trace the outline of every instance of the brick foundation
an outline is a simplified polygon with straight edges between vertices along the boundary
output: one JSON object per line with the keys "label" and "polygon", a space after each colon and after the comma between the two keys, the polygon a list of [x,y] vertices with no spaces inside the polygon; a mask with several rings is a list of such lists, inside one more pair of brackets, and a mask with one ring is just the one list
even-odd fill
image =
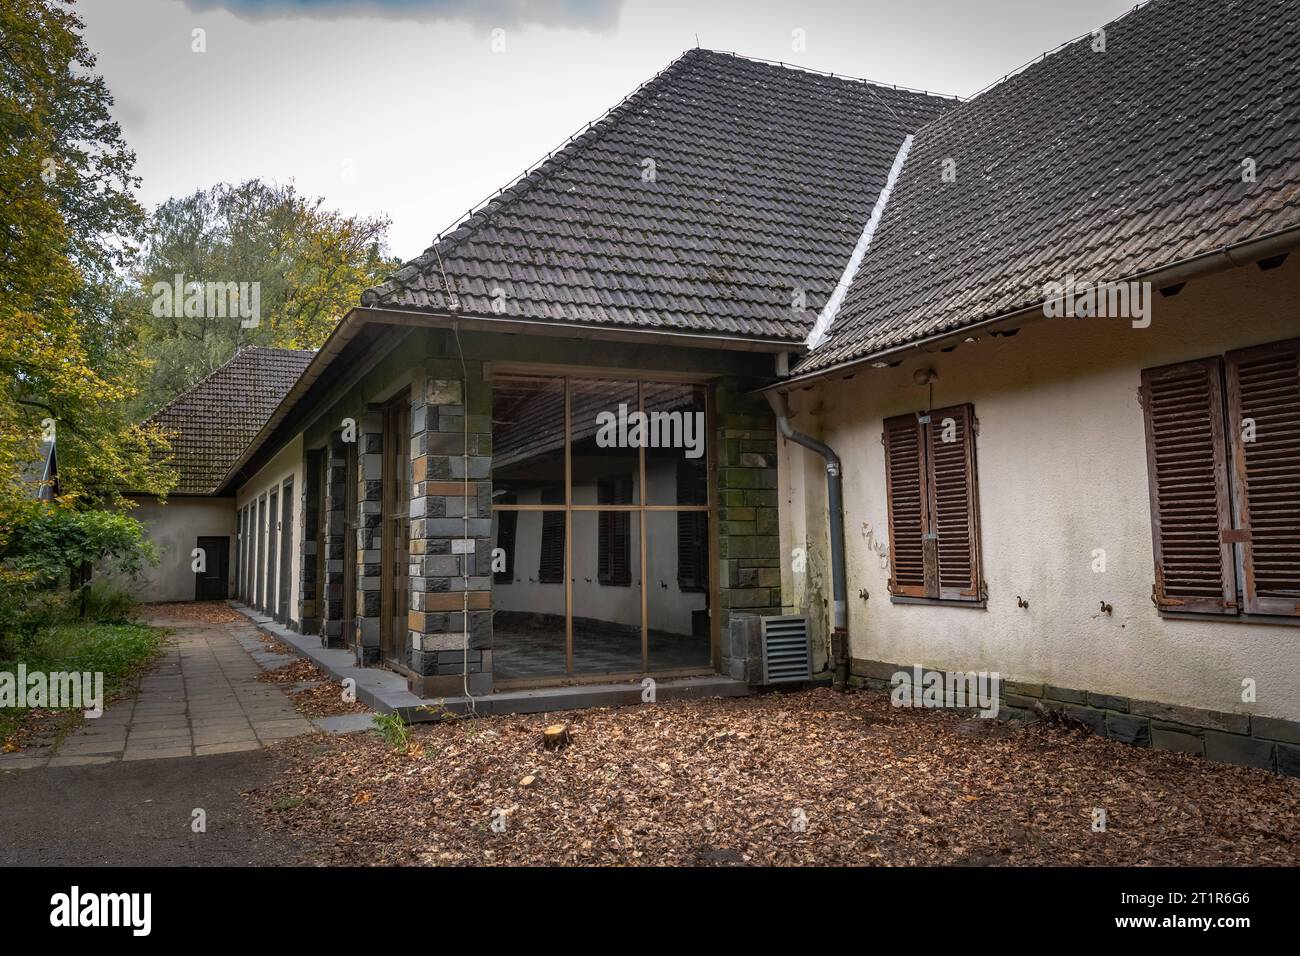
{"label": "brick foundation", "polygon": [[[1196,754],[1213,761],[1260,768],[1290,776],[1300,776],[1300,723],[1275,718],[1191,708],[1039,683],[1020,682],[1002,678],[999,705],[999,719],[1025,720],[1036,719],[1035,704],[1060,712],[1090,728],[1095,733],[1133,745]],[[851,660],[851,685],[888,693],[893,673],[911,670],[912,666],[858,659]]]}

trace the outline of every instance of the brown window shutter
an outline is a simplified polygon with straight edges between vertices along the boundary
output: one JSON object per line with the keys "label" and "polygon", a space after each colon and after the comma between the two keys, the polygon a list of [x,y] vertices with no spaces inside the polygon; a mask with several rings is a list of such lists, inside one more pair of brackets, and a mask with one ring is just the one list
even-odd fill
{"label": "brown window shutter", "polygon": [[[565,555],[565,513],[561,511],[544,511],[542,515],[542,528],[538,577],[539,583],[562,583],[564,579]],[[560,504],[563,500],[563,495],[550,487],[542,489],[541,504]]]}
{"label": "brown window shutter", "polygon": [[929,412],[930,422],[925,432],[930,504],[930,529],[935,542],[937,561],[937,597],[948,600],[978,600],[980,596],[977,501],[973,435],[974,415],[971,405],[960,405]]}
{"label": "brown window shutter", "polygon": [[[695,592],[708,590],[708,559],[707,514],[703,512],[677,512],[677,577],[679,590]],[[689,467],[684,459],[679,459],[676,470],[677,502],[681,503],[707,500],[707,474],[701,469]]]}
{"label": "brown window shutter", "polygon": [[707,515],[702,512],[676,512],[677,528],[678,570],[677,577],[679,590],[696,592],[708,590],[707,573]]}
{"label": "brown window shutter", "polygon": [[[519,511],[500,511],[493,513],[497,526],[496,546],[504,552],[506,567],[493,573],[494,582],[508,584],[513,582],[515,569],[515,546]],[[500,504],[517,504],[517,496],[513,494],[501,495]]]}
{"label": "brown window shutter", "polygon": [[1155,600],[1160,608],[1208,613],[1236,613],[1236,593],[1232,546],[1223,536],[1231,527],[1229,504],[1220,359],[1215,358],[1145,370],[1142,377],[1155,564]]}
{"label": "brown window shutter", "polygon": [[925,537],[928,531],[927,510],[927,488],[923,434],[915,413],[884,420],[884,436],[891,570],[890,587],[891,593],[904,596],[927,597]]}
{"label": "brown window shutter", "polygon": [[[1300,615],[1300,339],[1229,353],[1226,357],[1229,432],[1231,441],[1233,494],[1236,512],[1236,532],[1232,537],[1240,544],[1243,570],[1243,602],[1246,613]],[[1245,440],[1247,423],[1253,424],[1253,441]]]}
{"label": "brown window shutter", "polygon": [[[631,513],[624,511],[600,511],[598,515],[598,580],[603,584],[617,586],[630,586]],[[632,480],[630,476],[619,476],[600,480],[597,486],[598,504],[630,505],[632,496]]]}

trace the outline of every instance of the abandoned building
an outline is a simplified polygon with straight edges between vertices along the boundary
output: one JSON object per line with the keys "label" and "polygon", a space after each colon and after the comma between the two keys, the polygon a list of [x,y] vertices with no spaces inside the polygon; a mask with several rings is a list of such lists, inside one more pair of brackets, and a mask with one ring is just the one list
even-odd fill
{"label": "abandoned building", "polygon": [[[1118,739],[1300,773],[1300,284],[1300,82],[1300,14],[1291,3],[1157,0],[1061,48],[966,101],[693,49],[363,297],[316,353],[248,350],[158,414],[181,431],[182,494],[142,512],[173,552],[149,583],[154,599],[228,597],[404,678],[420,698],[488,697],[512,690],[657,679],[662,696],[703,677],[733,693],[789,677],[885,686],[900,666],[1000,673],[1007,714],[1054,706]],[[204,576],[188,570],[191,547],[218,549]]]}

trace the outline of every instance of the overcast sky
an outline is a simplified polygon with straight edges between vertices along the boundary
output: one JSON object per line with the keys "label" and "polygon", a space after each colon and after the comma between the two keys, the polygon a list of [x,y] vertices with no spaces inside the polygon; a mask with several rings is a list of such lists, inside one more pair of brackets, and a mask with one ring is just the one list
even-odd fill
{"label": "overcast sky", "polygon": [[[293,183],[347,213],[390,215],[392,251],[405,260],[420,254],[439,232],[616,103],[687,48],[697,45],[948,94],[969,95],[1044,51],[1113,19],[1133,5],[1122,0],[734,0],[196,0],[80,0],[88,41],[116,101],[116,110],[143,179],[141,199],[149,207],[202,186],[256,177]],[[193,52],[195,29],[202,29],[207,52]],[[796,31],[802,31],[803,50],[795,50]]]}

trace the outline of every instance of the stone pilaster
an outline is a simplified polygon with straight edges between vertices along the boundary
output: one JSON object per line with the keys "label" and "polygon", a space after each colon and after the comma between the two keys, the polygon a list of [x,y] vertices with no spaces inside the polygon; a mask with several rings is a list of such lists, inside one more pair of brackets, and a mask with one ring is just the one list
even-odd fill
{"label": "stone pilaster", "polygon": [[344,561],[347,518],[345,511],[347,446],[342,442],[341,431],[332,433],[324,453],[326,457],[325,500],[325,544],[326,552],[324,565],[325,579],[323,616],[322,645],[338,649],[349,645],[352,635],[344,633]]}
{"label": "stone pilaster", "polygon": [[364,666],[378,663],[380,658],[381,579],[383,461],[382,409],[373,406],[357,424],[358,434],[356,544],[356,635],[355,650],[358,663]]}
{"label": "stone pilaster", "polygon": [[460,696],[467,681],[473,695],[491,692],[491,392],[483,362],[468,362],[467,380],[458,361],[436,359],[429,362],[412,391],[412,468],[410,602],[408,655],[413,672],[411,690],[428,697]]}
{"label": "stone pilaster", "polygon": [[[775,420],[764,400],[748,396],[740,384],[724,382],[715,389],[718,451],[719,576],[720,602],[725,615],[735,612],[763,615],[782,614],[780,579],[781,561],[778,518]],[[728,617],[722,620],[723,641],[728,633]]]}
{"label": "stone pilaster", "polygon": [[322,608],[319,601],[319,589],[322,582],[318,579],[321,491],[321,468],[325,450],[305,451],[301,497],[302,529],[302,546],[299,558],[300,562],[297,619],[301,624],[302,634],[320,634]]}

